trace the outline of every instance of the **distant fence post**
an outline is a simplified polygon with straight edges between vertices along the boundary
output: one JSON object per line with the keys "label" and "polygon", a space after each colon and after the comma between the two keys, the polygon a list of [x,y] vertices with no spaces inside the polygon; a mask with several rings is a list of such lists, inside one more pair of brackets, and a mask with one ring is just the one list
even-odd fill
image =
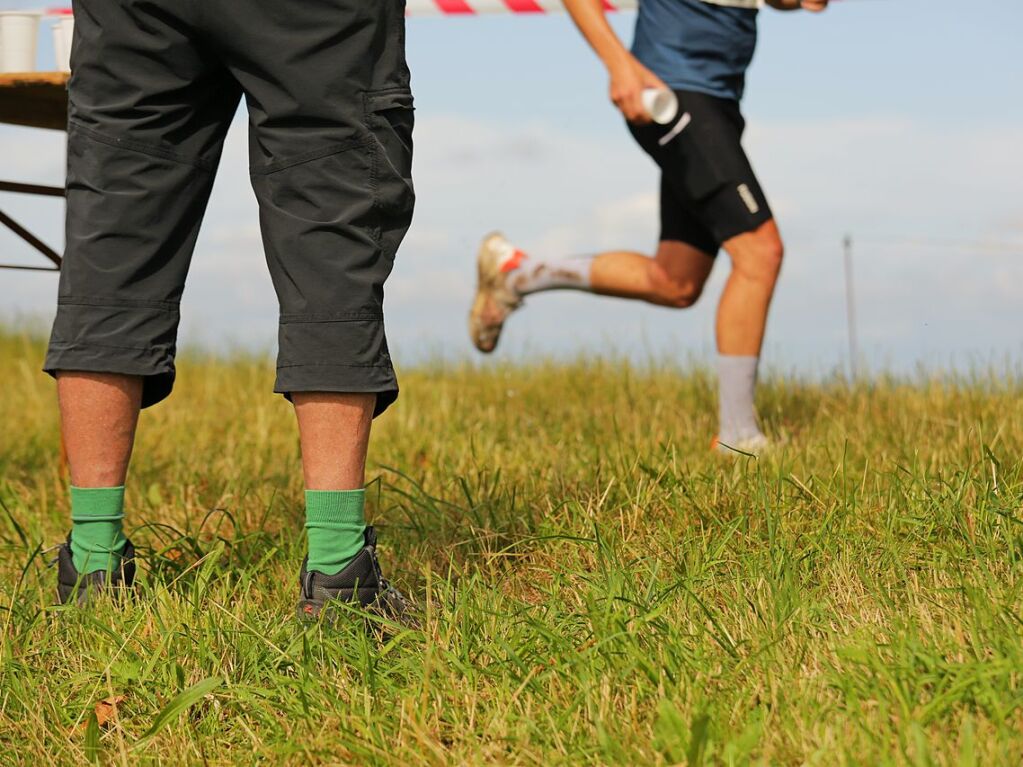
{"label": "distant fence post", "polygon": [[859,354],[854,293],[853,264],[853,237],[848,233],[843,239],[844,267],[846,287],[847,320],[849,351],[849,370],[850,378],[855,381],[859,376]]}

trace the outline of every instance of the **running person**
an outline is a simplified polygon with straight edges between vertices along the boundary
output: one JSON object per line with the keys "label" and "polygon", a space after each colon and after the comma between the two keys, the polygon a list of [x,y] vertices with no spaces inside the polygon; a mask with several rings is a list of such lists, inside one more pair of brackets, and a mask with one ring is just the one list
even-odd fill
{"label": "running person", "polygon": [[69,101],[66,253],[45,370],[55,376],[71,478],[71,531],[57,558],[60,601],[85,603],[97,591],[123,592],[135,579],[134,548],[123,533],[124,486],[140,411],[169,396],[175,379],[175,342],[185,278],[229,125],[243,95],[249,111],[250,177],[258,201],[265,254],[281,308],[276,389],[295,403],[306,488],[307,559],[299,573],[299,614],[314,617],[333,600],[354,600],[401,618],[406,602],[382,577],[375,552],[375,536],[364,520],[364,470],[371,420],[396,400],[398,388],[384,336],[382,290],[412,215],[414,197],[411,181],[412,96],[404,46],[403,0],[206,0],[202,2],[76,0]]}
{"label": "running person", "polygon": [[[497,232],[485,238],[478,256],[478,289],[470,315],[470,335],[479,351],[493,352],[507,316],[522,304],[523,297],[541,291],[570,289],[639,300],[662,306],[686,308],[697,302],[721,247],[729,254],[733,267],[719,303],[716,325],[719,386],[719,433],[714,443],[753,452],[769,445],[759,426],[754,406],[756,376],[769,307],[782,262],[783,244],[770,207],[741,145],[744,123],[739,106],[757,39],[757,16],[761,0],[644,0],[640,2],[632,53],[625,48],[606,20],[602,0],[564,0],[578,28],[608,68],[611,98],[628,122],[634,138],[660,167],[660,243],[654,256],[633,252],[609,252],[590,257],[547,259],[526,255]],[[641,101],[644,89],[673,89],[680,103],[677,117],[669,126],[652,125]],[[824,11],[829,0],[765,0],[778,10]]]}

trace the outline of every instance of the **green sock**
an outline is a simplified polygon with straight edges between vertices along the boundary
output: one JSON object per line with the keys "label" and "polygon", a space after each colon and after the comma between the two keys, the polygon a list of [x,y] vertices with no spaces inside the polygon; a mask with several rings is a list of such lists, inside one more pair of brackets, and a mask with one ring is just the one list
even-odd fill
{"label": "green sock", "polygon": [[124,505],[124,487],[100,488],[80,488],[72,486],[70,490],[72,527],[71,536],[72,559],[76,570],[81,574],[113,569],[118,566],[127,541],[123,533]]}
{"label": "green sock", "polygon": [[307,569],[329,575],[337,574],[352,561],[365,545],[364,533],[366,528],[364,512],[365,500],[365,490],[325,491],[306,490],[306,527],[308,539],[308,558]]}

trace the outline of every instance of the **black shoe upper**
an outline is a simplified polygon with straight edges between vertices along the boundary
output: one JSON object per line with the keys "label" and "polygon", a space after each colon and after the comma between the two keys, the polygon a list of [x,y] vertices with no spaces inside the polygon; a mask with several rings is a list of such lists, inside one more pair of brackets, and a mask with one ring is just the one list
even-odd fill
{"label": "black shoe upper", "polygon": [[403,595],[390,585],[383,576],[376,554],[376,535],[373,527],[367,527],[365,533],[365,545],[352,561],[338,573],[329,575],[307,569],[307,559],[303,561],[300,574],[301,597],[298,608],[301,617],[315,618],[329,602],[353,603],[369,609],[387,618],[412,626],[411,608]]}
{"label": "black shoe upper", "polygon": [[[333,575],[307,570],[307,560],[303,561],[300,576],[301,597],[298,608],[301,617],[314,618],[331,602],[353,603],[368,609],[383,617],[410,626],[416,626],[411,607],[405,597],[383,577],[376,553],[376,535],[373,527],[366,527],[364,547],[344,569]],[[136,571],[135,550],[130,540],[126,544],[119,566],[109,572],[103,570],[80,575],[74,565],[69,537],[59,548],[57,557],[59,602],[65,604],[75,601],[79,605],[87,604],[91,596],[105,591],[116,598],[130,593],[133,588]]]}
{"label": "black shoe upper", "polygon": [[129,593],[133,589],[136,570],[134,545],[129,540],[126,544],[118,567],[110,571],[98,571],[80,575],[74,565],[69,536],[65,542],[59,547],[57,560],[58,570],[58,594],[60,603],[67,604],[73,600],[80,605],[84,605],[90,600],[90,593],[110,592],[111,596],[119,597]]}

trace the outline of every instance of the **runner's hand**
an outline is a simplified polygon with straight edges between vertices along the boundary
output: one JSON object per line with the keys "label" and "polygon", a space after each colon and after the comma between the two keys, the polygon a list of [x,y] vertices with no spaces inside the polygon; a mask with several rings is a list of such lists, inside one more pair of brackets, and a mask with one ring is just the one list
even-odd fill
{"label": "runner's hand", "polygon": [[642,103],[642,92],[647,88],[667,89],[666,85],[629,53],[619,62],[609,68],[610,84],[610,98],[628,121],[637,124],[648,124],[651,120]]}
{"label": "runner's hand", "polygon": [[814,12],[820,12],[825,10],[828,6],[830,0],[801,0],[801,6],[803,10]]}

